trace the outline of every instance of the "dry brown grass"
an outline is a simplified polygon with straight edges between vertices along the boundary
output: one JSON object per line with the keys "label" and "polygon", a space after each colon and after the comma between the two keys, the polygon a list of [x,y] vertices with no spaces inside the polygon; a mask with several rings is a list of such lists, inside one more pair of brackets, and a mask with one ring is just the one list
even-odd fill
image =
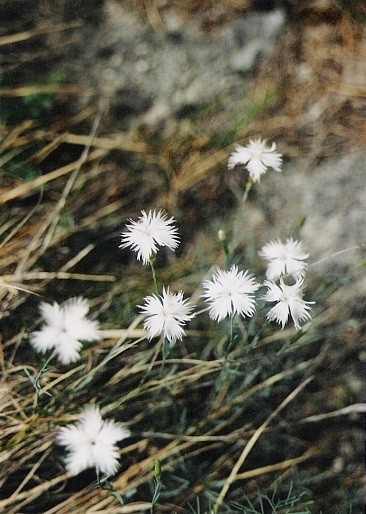
{"label": "dry brown grass", "polygon": [[[129,326],[107,316],[128,289],[133,300],[142,298],[150,279],[134,265],[116,263],[110,273],[103,254],[104,239],[73,246],[69,240],[85,231],[116,236],[126,217],[154,205],[180,208],[187,219],[195,220],[196,211],[186,205],[192,195],[201,196],[207,204],[219,198],[225,179],[220,171],[230,149],[213,145],[204,130],[194,139],[178,133],[168,141],[158,141],[155,135],[117,132],[108,118],[108,104],[96,108],[54,119],[41,127],[32,120],[1,127],[1,157],[3,166],[27,145],[34,145],[24,164],[37,165],[44,173],[26,182],[2,172],[0,203],[2,214],[0,254],[1,347],[0,426],[1,437],[0,512],[9,513],[79,514],[87,512],[112,514],[149,511],[151,507],[153,469],[156,458],[162,462],[165,486],[178,491],[156,507],[156,512],[190,512],[187,505],[211,488],[216,494],[213,513],[228,500],[243,501],[244,493],[253,496],[257,484],[270,492],[274,479],[306,481],[310,476],[324,480],[324,496],[316,503],[314,512],[334,508],[339,489],[353,492],[361,489],[364,473],[357,454],[360,448],[359,417],[365,407],[354,402],[346,376],[339,376],[339,369],[346,361],[357,380],[357,357],[362,353],[364,322],[338,328],[340,312],[350,308],[353,291],[345,286],[314,321],[312,328],[289,346],[293,330],[264,334],[255,347],[238,346],[225,358],[223,349],[225,338],[215,340],[213,328],[198,324],[164,362],[166,373],[162,375],[161,346],[146,342],[139,315],[131,314]],[[363,71],[354,83],[354,69],[366,53],[359,27],[345,15],[334,24],[306,25],[299,32],[292,27],[283,36],[281,52],[258,71],[253,92],[253,101],[277,88],[281,91],[260,115],[240,130],[239,139],[263,133],[281,141],[282,151],[293,157],[308,155],[312,161],[365,141]],[[90,297],[93,314],[105,320],[103,343],[85,348],[82,362],[69,369],[53,366],[41,376],[42,393],[38,399],[24,369],[35,377],[42,366],[28,345],[28,332],[36,326],[36,305],[40,297],[58,300],[83,288]],[[106,490],[87,491],[94,478],[90,473],[70,480],[64,472],[60,449],[54,446],[55,432],[60,425],[75,420],[82,405],[98,402],[103,413],[126,423],[134,435],[121,450],[121,471],[113,480],[114,488],[128,499],[123,507]],[[211,241],[200,263],[193,235],[179,258],[168,259],[160,274],[199,297],[199,272],[211,265],[218,252]],[[46,89],[24,86],[0,91],[2,95],[26,95]],[[1,39],[3,46],[35,36],[37,32],[24,31]],[[78,94],[78,85],[53,88],[61,96]],[[69,162],[58,165],[64,148],[73,148]],[[83,264],[97,247],[98,259],[90,269]],[[303,64],[312,69],[308,79],[295,71]],[[134,170],[133,161],[147,164],[140,176]],[[344,469],[337,473],[334,455],[343,460]],[[190,484],[178,489],[186,475]],[[264,368],[256,373],[256,364],[264,362]]]}

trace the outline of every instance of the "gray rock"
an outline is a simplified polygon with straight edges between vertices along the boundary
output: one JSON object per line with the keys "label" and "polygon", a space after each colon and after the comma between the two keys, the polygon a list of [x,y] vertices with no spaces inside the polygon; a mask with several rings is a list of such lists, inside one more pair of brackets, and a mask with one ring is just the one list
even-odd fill
{"label": "gray rock", "polygon": [[[272,51],[277,37],[285,22],[285,13],[281,10],[264,13],[249,14],[229,24],[216,28],[214,32],[206,33],[201,30],[201,19],[199,13],[186,23],[169,12],[163,19],[167,31],[162,34],[156,33],[147,21],[143,22],[121,3],[107,0],[104,7],[104,15],[97,26],[87,26],[77,33],[80,40],[72,42],[74,54],[79,54],[79,59],[66,59],[63,65],[73,79],[93,89],[97,95],[109,98],[117,119],[130,119],[137,123],[155,124],[174,116],[199,109],[219,99],[230,97],[231,105],[242,101],[249,86],[249,80],[243,78],[243,74],[251,74],[258,62]],[[96,100],[86,93],[82,102],[89,103]]]}
{"label": "gray rock", "polygon": [[255,221],[256,240],[263,244],[275,238],[285,239],[295,234],[301,218],[305,216],[305,222],[300,232],[300,236],[310,254],[309,263],[313,263],[309,270],[313,276],[340,276],[344,270],[360,269],[366,257],[366,154],[362,152],[355,152],[344,156],[330,159],[311,170],[302,169],[292,163],[285,165],[282,173],[268,171],[260,183],[255,185],[255,198],[250,205]]}
{"label": "gray rock", "polygon": [[230,59],[230,65],[232,70],[239,73],[246,74],[251,73],[259,62],[270,54],[277,37],[280,33],[284,25],[285,20],[284,11],[277,9],[265,14],[252,14],[240,20],[236,23],[223,30],[223,32],[233,33],[236,38],[239,47],[233,54]]}

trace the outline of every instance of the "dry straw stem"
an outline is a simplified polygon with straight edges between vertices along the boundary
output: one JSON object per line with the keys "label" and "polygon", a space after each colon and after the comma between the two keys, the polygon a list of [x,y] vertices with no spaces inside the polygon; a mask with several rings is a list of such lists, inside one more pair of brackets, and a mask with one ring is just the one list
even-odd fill
{"label": "dry straw stem", "polygon": [[[109,508],[101,510],[96,510],[92,508],[88,511],[94,514],[131,514],[135,513],[142,514],[140,513],[150,510],[151,512],[152,503],[148,502],[135,502],[122,506]],[[57,512],[52,509],[43,514],[51,514]]]}
{"label": "dry straw stem", "polygon": [[[99,510],[89,510],[94,514],[125,514],[140,513],[151,509],[153,504],[146,502],[136,502],[127,505],[119,506],[121,507]],[[52,514],[48,512],[44,514]]]}
{"label": "dry straw stem", "polygon": [[[118,384],[123,378],[141,375],[144,377],[139,385],[129,390],[116,401],[110,404],[109,410],[115,409],[129,399],[137,397],[141,394],[149,393],[160,390],[162,386],[162,380],[153,378],[146,380],[152,368],[161,369],[163,361],[155,361],[151,367],[151,351],[147,352],[139,352],[139,361],[132,363],[129,361],[114,374],[109,380],[106,386],[112,386]],[[191,359],[165,359],[165,365],[187,366],[187,368],[176,372],[164,378],[164,387],[169,387],[172,395],[177,395],[185,391],[187,385],[192,388],[197,381],[198,385],[201,379],[217,373],[222,368],[222,361],[210,361],[208,362]],[[197,427],[191,427],[187,433],[194,433]],[[129,343],[128,349],[138,343],[138,340],[133,343]]]}
{"label": "dry straw stem", "polygon": [[235,480],[244,480],[252,478],[258,476],[276,471],[282,471],[292,467],[309,459],[319,454],[319,446],[314,446],[298,457],[286,460],[278,463],[257,468],[240,473],[237,474]]}
{"label": "dry straw stem", "polygon": [[80,20],[76,20],[66,24],[56,24],[46,29],[37,29],[30,31],[25,31],[10,35],[0,37],[0,46],[12,44],[18,42],[27,40],[37,36],[58,32],[82,26],[83,22]]}
{"label": "dry straw stem", "polygon": [[159,13],[155,0],[144,0],[144,5],[147,17],[154,31],[158,34],[164,34],[168,31]]}
{"label": "dry straw stem", "polygon": [[[13,496],[5,500],[0,501],[0,509],[8,514],[19,514],[19,508],[25,505],[34,501],[47,491],[54,487],[56,485],[64,482],[68,475],[64,474],[47,481],[45,481],[29,490],[19,493],[14,497]],[[18,503],[15,507],[10,509],[6,507],[10,507],[13,503]],[[20,504],[17,502],[21,501]]]}
{"label": "dry straw stem", "polygon": [[366,403],[356,403],[358,404],[353,404],[343,408],[331,412],[310,416],[299,421],[299,423],[310,423],[332,418],[335,417],[355,414],[362,413],[366,412]]}
{"label": "dry straw stem", "polygon": [[230,487],[235,480],[237,480],[239,470],[245,461],[250,452],[270,422],[278,415],[281,410],[287,406],[290,402],[294,400],[299,393],[315,378],[312,376],[303,381],[295,390],[290,393],[270,415],[256,431],[245,446],[239,458],[233,467],[231,472],[220,492],[211,512],[211,514],[217,514],[221,506]]}
{"label": "dry straw stem", "polygon": [[[107,275],[85,274],[59,271],[57,272],[28,272],[21,274],[17,274],[17,279],[28,281],[37,280],[45,280],[49,281],[57,279],[62,280],[71,280],[92,281],[113,282],[116,280],[116,276]],[[0,286],[9,287],[13,287],[21,291],[25,291],[31,293],[31,291],[21,288],[21,287],[12,285],[7,282],[14,279],[14,275],[5,275],[0,278]]]}
{"label": "dry straw stem", "polygon": [[[43,514],[69,514],[71,511],[77,514],[85,514],[86,512],[96,514],[124,514],[141,513],[151,509],[153,505],[149,502],[136,502],[119,506],[111,505],[111,503],[116,503],[109,492],[99,490],[88,494],[83,493],[73,494],[71,503],[69,499],[48,510],[43,512]],[[97,495],[102,493],[106,496],[99,500],[95,498]]]}
{"label": "dry straw stem", "polygon": [[22,97],[39,94],[54,94],[58,93],[75,95],[79,95],[82,93],[92,93],[92,90],[78,85],[66,84],[60,84],[41,85],[22,86],[14,88],[0,88],[0,96],[18,97]]}
{"label": "dry straw stem", "polygon": [[[144,142],[138,141],[133,141],[128,137],[127,137],[122,134],[115,134],[108,137],[95,137],[92,142],[90,146],[94,147],[112,150],[121,150],[129,152],[144,153],[148,151],[148,146]],[[63,141],[71,144],[80,145],[85,145],[87,141],[87,136],[69,133],[64,135]]]}

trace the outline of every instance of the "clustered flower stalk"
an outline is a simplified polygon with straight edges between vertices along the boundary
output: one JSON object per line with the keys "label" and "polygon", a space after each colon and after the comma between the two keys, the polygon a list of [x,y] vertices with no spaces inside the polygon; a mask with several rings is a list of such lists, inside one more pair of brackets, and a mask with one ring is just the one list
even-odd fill
{"label": "clustered flower stalk", "polygon": [[[174,252],[180,241],[175,219],[167,215],[163,210],[142,212],[137,221],[130,219],[121,235],[120,249],[128,248],[134,252],[137,260],[151,267],[155,293],[144,297],[143,304],[137,306],[144,317],[144,327],[148,339],[160,338],[163,350],[163,363],[171,346],[184,337],[187,325],[199,314],[207,312],[212,321],[219,323],[226,319],[230,322],[228,353],[234,343],[234,322],[237,317],[248,319],[254,316],[258,299],[274,304],[265,315],[267,322],[277,322],[283,329],[291,316],[296,330],[301,329],[301,323],[311,319],[311,303],[303,300],[308,255],[305,251],[302,242],[289,237],[284,243],[278,239],[265,244],[258,254],[267,261],[266,280],[261,284],[249,270],[243,270],[230,261],[237,242],[237,234],[243,223],[244,207],[252,187],[270,167],[277,172],[282,172],[282,155],[276,151],[276,143],[268,146],[265,140],[254,139],[245,147],[238,145],[227,161],[229,170],[242,164],[248,172],[246,186],[235,225],[230,249],[225,230],[218,231],[228,265],[226,270],[216,266],[211,278],[203,281],[201,298],[206,307],[195,313],[195,305],[181,290],[173,292],[168,284],[159,289],[154,264],[157,253],[164,247]],[[103,420],[99,407],[94,404],[83,408],[75,423],[59,428],[56,439],[57,444],[65,447],[67,452],[65,463],[68,474],[74,476],[88,468],[95,468],[99,487],[108,482],[108,477],[115,474],[119,467],[119,455],[117,443],[129,437],[131,433],[124,425],[113,420]],[[45,324],[30,335],[30,343],[37,352],[44,353],[49,351],[66,367],[82,358],[83,344],[100,341],[102,335],[98,321],[88,320],[89,304],[85,298],[72,298],[61,304],[41,302],[40,309]],[[159,497],[161,484],[160,462],[155,471],[156,483],[154,501]],[[38,396],[41,391],[38,376],[34,383]],[[260,288],[266,288],[266,292],[256,296]],[[108,486],[111,492],[118,497],[112,486]],[[101,473],[107,476],[103,479],[99,478]]]}

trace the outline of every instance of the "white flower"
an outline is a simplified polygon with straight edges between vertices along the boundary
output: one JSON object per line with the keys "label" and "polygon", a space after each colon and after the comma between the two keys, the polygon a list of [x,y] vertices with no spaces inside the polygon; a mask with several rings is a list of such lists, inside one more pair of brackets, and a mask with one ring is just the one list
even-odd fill
{"label": "white flower", "polygon": [[144,323],[144,328],[148,331],[150,339],[155,336],[162,334],[172,343],[182,338],[185,333],[182,327],[185,323],[189,321],[195,316],[191,313],[193,306],[187,299],[183,301],[183,295],[182,290],[175,294],[164,288],[162,296],[158,297],[156,295],[148,296],[144,299],[146,303],[144,306],[139,306],[147,316]]}
{"label": "white flower", "polygon": [[148,264],[153,255],[157,253],[159,246],[166,246],[173,250],[179,245],[179,237],[177,234],[177,228],[172,225],[175,221],[173,217],[168,219],[166,214],[160,211],[158,213],[150,211],[147,215],[144,210],[138,221],[129,220],[131,224],[127,225],[128,232],[120,234],[122,238],[120,248],[130,247],[133,251],[137,252],[137,259],[143,261],[143,264]]}
{"label": "white flower", "polygon": [[77,422],[70,426],[60,428],[56,440],[58,444],[65,446],[69,454],[65,459],[67,472],[71,475],[76,475],[84,470],[88,468],[95,467],[98,474],[101,472],[107,475],[111,475],[115,474],[119,466],[118,461],[119,454],[116,442],[129,437],[130,431],[122,425],[112,420],[103,421],[98,407],[94,406],[89,406],[83,410]]}
{"label": "white flower", "polygon": [[250,177],[252,178],[253,182],[259,182],[261,175],[265,173],[269,166],[278,172],[282,172],[282,154],[276,152],[276,145],[274,142],[271,147],[266,145],[266,140],[259,139],[250,140],[248,144],[244,147],[240,145],[236,145],[236,150],[230,156],[228,160],[228,168],[233,169],[238,164],[244,164],[249,172]]}
{"label": "white flower", "polygon": [[210,305],[210,317],[215,320],[220,321],[226,317],[238,314],[249,317],[253,315],[255,311],[255,302],[253,294],[259,287],[252,275],[248,275],[248,270],[244,273],[238,270],[237,266],[233,265],[228,272],[218,268],[212,280],[202,283],[205,290],[204,297]]}
{"label": "white flower", "polygon": [[302,299],[304,287],[304,281],[300,278],[292,285],[286,285],[281,278],[279,285],[269,281],[265,281],[264,284],[268,289],[266,294],[261,298],[269,302],[278,302],[275,306],[270,309],[266,316],[269,321],[275,321],[282,325],[282,329],[283,329],[288,320],[289,314],[291,315],[296,329],[300,328],[299,322],[308,320],[312,318],[309,312],[311,309],[310,305],[315,302],[306,302]]}
{"label": "white flower", "polygon": [[272,241],[265,245],[263,247],[259,253],[259,255],[269,261],[266,273],[267,280],[275,280],[286,274],[292,275],[296,279],[300,278],[304,276],[307,265],[304,261],[309,255],[304,250],[302,242],[294,240],[292,237],[287,239],[284,245],[280,240]]}
{"label": "white flower", "polygon": [[96,341],[100,339],[99,324],[86,318],[89,308],[87,300],[80,298],[72,298],[60,305],[55,302],[53,305],[42,302],[40,306],[40,310],[46,323],[40,330],[35,332],[30,335],[30,342],[36,351],[44,353],[53,348],[61,363],[66,364],[79,360],[82,346],[81,341]]}

